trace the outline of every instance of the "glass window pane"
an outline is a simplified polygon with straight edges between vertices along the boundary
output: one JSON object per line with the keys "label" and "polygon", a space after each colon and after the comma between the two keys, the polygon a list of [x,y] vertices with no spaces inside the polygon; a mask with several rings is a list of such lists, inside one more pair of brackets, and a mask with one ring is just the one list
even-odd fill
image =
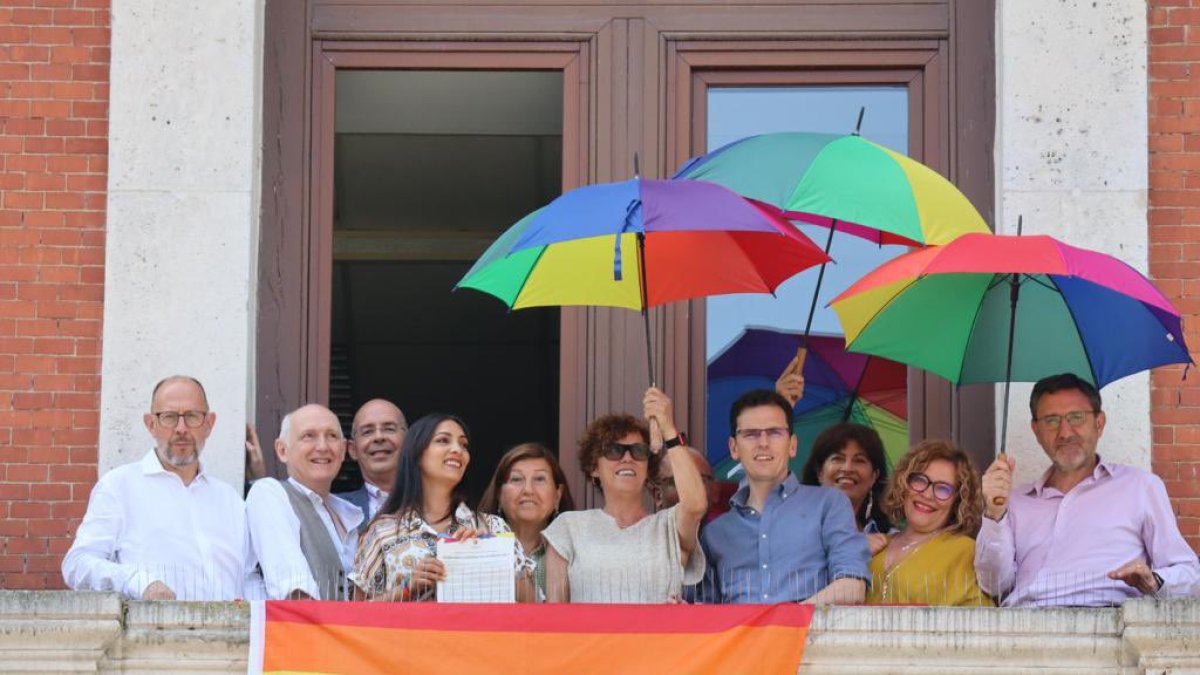
{"label": "glass window pane", "polygon": [[[860,134],[898,152],[908,154],[908,92],[904,86],[789,86],[713,88],[709,90],[707,135],[710,151],[745,136],[782,131],[853,133],[860,109],[865,109]],[[746,329],[766,329],[751,337],[776,344],[799,343],[795,336],[804,332],[820,269],[813,267],[783,284],[774,297],[767,295],[720,296],[707,299],[706,356],[710,367],[721,355],[738,353],[740,373],[724,367],[708,378],[707,451],[719,475],[735,478],[737,465],[728,457],[729,406],[745,390],[758,387],[773,388],[775,378],[787,363],[786,352],[751,351],[750,359],[741,358],[738,346],[747,347]],[[840,232],[834,236],[830,253],[836,262],[826,267],[812,325],[812,335],[827,336],[827,345],[841,337],[841,325],[827,303],[870,269],[908,250],[902,246],[881,246]],[[797,406],[799,449],[793,467],[798,475],[812,440],[822,427],[841,421],[843,406],[836,407],[837,392],[816,389],[810,379],[805,396]],[[898,456],[908,445],[903,389],[891,393],[887,411],[870,411],[891,455]],[[823,248],[829,235],[828,229],[801,223],[800,229]],[[783,363],[764,368],[765,363],[781,358]]]}
{"label": "glass window pane", "polygon": [[[330,405],[345,420],[365,401],[378,396],[396,402],[412,421],[434,410],[460,414],[471,427],[474,453],[466,481],[469,493],[480,496],[503,450],[518,443],[536,440],[554,446],[558,437],[559,309],[539,308],[511,312],[499,299],[473,290],[453,291],[454,286],[495,239],[522,216],[558,196],[562,182],[563,78],[562,71],[338,70],[336,77],[334,204]],[[354,487],[353,464],[347,461],[342,489]]]}

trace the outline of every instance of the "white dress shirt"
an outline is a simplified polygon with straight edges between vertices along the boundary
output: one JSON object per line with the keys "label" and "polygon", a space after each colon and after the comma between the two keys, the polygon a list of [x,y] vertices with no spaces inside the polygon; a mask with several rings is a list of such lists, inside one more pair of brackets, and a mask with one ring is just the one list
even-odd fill
{"label": "white dress shirt", "polygon": [[206,474],[202,466],[194,480],[185,486],[179,476],[165,469],[153,450],[140,461],[114,468],[99,480],[92,491],[86,513],[61,567],[66,585],[75,590],[116,591],[129,598],[139,600],[147,586],[158,580],[173,590],[179,600],[230,600],[243,597],[243,586],[246,579],[247,538],[242,499],[231,486]]}
{"label": "white dress shirt", "polygon": [[368,496],[368,501],[369,513],[366,515],[368,520],[378,513],[380,509],[387,500],[389,493],[368,482],[363,482]]}
{"label": "white dress shirt", "polygon": [[[320,594],[300,545],[300,523],[282,484],[275,480],[261,480],[254,483],[246,499],[245,510],[251,545],[251,566],[260,565],[267,599],[285,599],[295,590],[300,590],[314,598],[319,598]],[[325,501],[315,492],[289,477],[288,482],[303,493],[312,503],[339,555],[344,570],[348,573],[352,570],[358,538],[356,529],[364,517],[361,509],[353,503],[331,494]],[[346,535],[340,537],[330,514],[330,508],[338,515]]]}

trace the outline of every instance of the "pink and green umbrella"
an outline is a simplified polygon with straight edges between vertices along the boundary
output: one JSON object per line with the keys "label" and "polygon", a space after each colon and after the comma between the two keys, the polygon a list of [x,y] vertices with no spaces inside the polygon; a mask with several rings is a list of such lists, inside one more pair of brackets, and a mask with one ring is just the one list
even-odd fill
{"label": "pink and green umbrella", "polygon": [[831,302],[845,331],[848,349],[887,358],[933,372],[955,383],[1031,381],[1070,371],[1100,387],[1125,376],[1160,365],[1192,362],[1184,342],[1180,314],[1151,282],[1127,264],[1108,255],[1070,246],[1047,236],[1005,236],[967,234],[946,245],[911,252],[879,266]]}

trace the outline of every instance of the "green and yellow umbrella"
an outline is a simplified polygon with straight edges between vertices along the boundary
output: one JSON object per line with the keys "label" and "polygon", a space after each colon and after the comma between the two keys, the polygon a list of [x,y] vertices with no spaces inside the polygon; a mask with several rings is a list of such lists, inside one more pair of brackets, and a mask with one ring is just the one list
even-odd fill
{"label": "green and yellow umbrella", "polygon": [[746,137],[688,162],[676,173],[676,178],[701,179],[720,184],[748,198],[782,209],[787,218],[838,229],[882,244],[899,244],[912,246],[941,245],[969,232],[989,232],[986,222],[966,197],[947,179],[921,163],[860,136],[802,132],[785,132]]}

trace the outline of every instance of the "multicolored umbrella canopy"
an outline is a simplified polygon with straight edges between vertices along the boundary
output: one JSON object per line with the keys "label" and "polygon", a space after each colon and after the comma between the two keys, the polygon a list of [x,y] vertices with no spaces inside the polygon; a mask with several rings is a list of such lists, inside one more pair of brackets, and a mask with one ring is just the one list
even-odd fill
{"label": "multicolored umbrella canopy", "polygon": [[538,306],[593,305],[640,309],[689,298],[732,293],[769,293],[797,272],[829,260],[825,254],[788,222],[776,208],[751,203],[725,188],[704,181],[635,180],[587,186],[567,193],[519,221],[494,242],[457,285],[495,295],[513,309]]}
{"label": "multicolored umbrella canopy", "polygon": [[990,231],[980,214],[954,185],[927,166],[859,136],[800,132],[781,132],[743,138],[687,162],[674,177],[714,181],[748,198],[778,207],[789,218],[827,227],[837,220],[837,229],[884,244],[942,245],[965,233]]}
{"label": "multicolored umbrella canopy", "polygon": [[[906,415],[906,366],[886,359],[846,352],[842,336],[810,335],[808,339],[808,356],[804,362],[805,393],[795,406],[794,429],[798,439],[798,453],[791,466],[798,476],[817,435],[834,424],[850,421],[871,426],[881,435],[890,460],[894,462],[908,450],[909,442]],[[708,364],[708,409],[726,411],[741,394],[756,388],[773,389],[776,379],[796,353],[803,339],[801,334],[765,328],[748,328]],[[709,419],[707,455],[719,476],[726,476],[737,464],[730,458],[727,443],[729,432],[727,415],[711,415]]]}
{"label": "multicolored umbrella canopy", "polygon": [[1165,364],[1192,362],[1183,338],[1179,313],[1151,282],[1124,262],[1104,254],[1070,246],[1047,236],[1003,236],[967,234],[944,246],[915,251],[881,265],[832,301],[846,334],[849,350],[885,357],[936,373],[955,383],[1033,381],[1061,372],[1073,372],[1099,387],[1133,373]]}

